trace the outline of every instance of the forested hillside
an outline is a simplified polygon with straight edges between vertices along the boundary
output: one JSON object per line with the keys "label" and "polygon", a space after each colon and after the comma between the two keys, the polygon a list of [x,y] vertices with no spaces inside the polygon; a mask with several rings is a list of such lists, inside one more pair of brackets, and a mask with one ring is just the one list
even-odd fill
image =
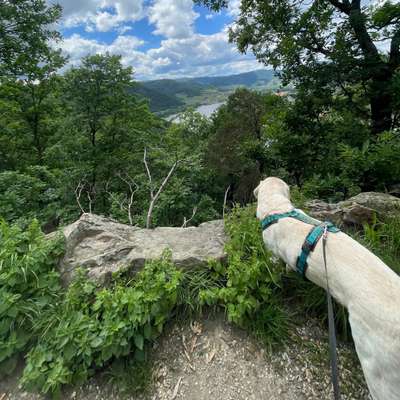
{"label": "forested hillside", "polygon": [[[43,0],[19,0],[0,3],[0,373],[10,373],[21,360],[25,364],[21,386],[60,397],[64,385],[83,383],[96,372],[118,364],[124,370],[147,360],[147,353],[171,316],[192,315],[205,307],[222,307],[231,322],[249,330],[269,348],[288,339],[292,316],[286,309],[297,299],[301,299],[301,315],[311,314],[324,321],[323,294],[308,283],[288,276],[263,245],[259,223],[254,216],[253,191],[263,177],[278,176],[290,185],[294,203],[302,206],[308,198],[337,202],[363,191],[400,192],[400,4],[391,1],[375,2],[316,0],[300,6],[298,1],[242,0],[237,19],[228,34],[240,52],[252,52],[266,69],[233,76],[137,82],[134,69],[120,56],[101,51],[86,55],[73,67],[58,47],[62,36],[56,29],[64,10]],[[77,220],[84,213],[94,213],[140,228],[195,226],[206,221],[225,218],[229,242],[226,247],[227,264],[211,263],[205,270],[184,272],[175,267],[166,253],[160,260],[149,262],[137,275],[110,274],[110,285],[100,288],[81,271],[69,289],[61,285],[58,263],[65,250],[57,236],[43,236]],[[359,227],[352,234],[390,262],[393,269],[399,271],[400,246],[398,217]],[[178,123],[170,123],[152,111],[178,109],[221,95],[227,101],[208,119],[192,111],[184,112]],[[278,71],[282,84],[294,89],[289,96],[266,89],[277,83],[270,68]],[[212,11],[219,12],[230,3],[224,0],[195,0]],[[340,308],[341,331],[350,334],[344,309]]]}
{"label": "forested hillside", "polygon": [[276,90],[282,86],[278,77],[272,70],[258,70],[240,74],[224,76],[173,79],[165,79],[150,81],[137,82],[133,90],[134,92],[148,99],[151,111],[155,112],[161,115],[168,115],[185,110],[185,108],[225,101],[230,94],[237,88],[242,87],[266,92]]}

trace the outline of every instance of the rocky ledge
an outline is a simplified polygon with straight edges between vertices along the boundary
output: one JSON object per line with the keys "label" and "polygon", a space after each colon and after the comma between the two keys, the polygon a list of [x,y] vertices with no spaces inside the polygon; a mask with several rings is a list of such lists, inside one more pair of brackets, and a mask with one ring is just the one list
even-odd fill
{"label": "rocky ledge", "polygon": [[164,250],[169,249],[172,254],[172,260],[177,266],[186,268],[204,266],[210,259],[224,261],[226,257],[224,250],[225,238],[223,220],[218,220],[204,223],[196,227],[180,228],[164,227],[153,229],[143,229],[119,223],[113,220],[92,214],[83,214],[78,221],[65,227],[63,231],[66,241],[66,253],[60,264],[60,270],[64,282],[68,284],[72,279],[77,267],[82,267],[88,270],[89,277],[101,283],[107,282],[112,273],[127,269],[134,271],[139,270],[147,261],[160,257]]}
{"label": "rocky ledge", "polygon": [[400,198],[385,193],[371,192],[363,192],[342,202],[336,203],[327,203],[320,200],[312,200],[306,204],[306,209],[312,216],[321,220],[328,220],[340,226],[360,226],[366,223],[372,224],[375,217],[381,217],[395,215],[400,213]]}

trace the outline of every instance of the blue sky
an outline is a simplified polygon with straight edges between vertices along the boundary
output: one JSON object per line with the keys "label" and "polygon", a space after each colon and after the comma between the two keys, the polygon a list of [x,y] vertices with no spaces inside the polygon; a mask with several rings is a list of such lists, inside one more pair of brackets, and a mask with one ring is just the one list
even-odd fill
{"label": "blue sky", "polygon": [[195,6],[191,0],[57,0],[63,8],[63,17],[59,27],[64,39],[58,44],[69,57],[69,65],[77,65],[82,57],[88,54],[108,52],[121,55],[123,63],[134,67],[136,79],[152,79],[168,77],[174,78],[186,76],[224,75],[249,71],[262,67],[251,54],[244,55],[239,53],[233,44],[228,43],[227,28],[237,17],[240,0],[231,0],[229,9],[217,14],[203,7]]}

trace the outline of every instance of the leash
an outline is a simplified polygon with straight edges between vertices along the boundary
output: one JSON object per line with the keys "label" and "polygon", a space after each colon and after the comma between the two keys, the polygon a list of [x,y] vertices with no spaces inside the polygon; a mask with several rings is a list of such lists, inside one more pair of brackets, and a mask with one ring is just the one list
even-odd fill
{"label": "leash", "polygon": [[331,370],[331,377],[334,393],[334,400],[340,400],[341,398],[339,383],[338,365],[336,348],[337,344],[335,328],[334,315],[332,297],[330,292],[327,267],[326,246],[328,232],[335,233],[341,231],[330,222],[321,223],[321,221],[312,218],[296,209],[288,212],[279,214],[272,214],[268,216],[261,221],[261,226],[264,231],[274,224],[279,222],[280,219],[287,218],[293,218],[310,225],[313,225],[304,242],[296,262],[296,268],[298,273],[302,275],[305,280],[308,266],[307,260],[311,252],[313,252],[319,240],[322,238],[323,259],[326,279],[326,290],[328,309],[329,337],[329,347]]}
{"label": "leash", "polygon": [[327,267],[326,246],[328,230],[328,226],[325,226],[324,233],[322,237],[323,260],[325,269],[327,290],[326,290],[328,309],[329,336],[329,350],[330,354],[331,374],[335,400],[340,400],[341,397],[339,383],[338,363],[337,356],[337,350],[336,352],[337,345],[334,316],[332,297],[330,292],[328,274]]}

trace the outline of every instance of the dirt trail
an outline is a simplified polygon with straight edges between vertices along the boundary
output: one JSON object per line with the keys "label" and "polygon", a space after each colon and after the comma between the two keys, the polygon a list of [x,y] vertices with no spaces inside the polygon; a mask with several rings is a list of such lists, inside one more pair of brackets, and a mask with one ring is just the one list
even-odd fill
{"label": "dirt trail", "polygon": [[[243,331],[227,323],[223,315],[219,314],[192,322],[187,321],[169,326],[152,350],[153,367],[152,379],[147,393],[129,396],[118,394],[117,388],[109,384],[103,375],[99,374],[82,387],[69,389],[64,392],[62,399],[91,400],[115,400],[120,399],[143,400],[278,400],[329,399],[331,395],[327,357],[326,332],[312,319],[292,330],[290,345],[271,355],[267,353],[260,344]],[[357,359],[351,346],[341,345],[339,351],[341,382],[343,393],[343,400],[365,400],[369,399]],[[24,392],[18,388],[16,375],[0,383],[0,400],[38,400],[44,397]]]}

